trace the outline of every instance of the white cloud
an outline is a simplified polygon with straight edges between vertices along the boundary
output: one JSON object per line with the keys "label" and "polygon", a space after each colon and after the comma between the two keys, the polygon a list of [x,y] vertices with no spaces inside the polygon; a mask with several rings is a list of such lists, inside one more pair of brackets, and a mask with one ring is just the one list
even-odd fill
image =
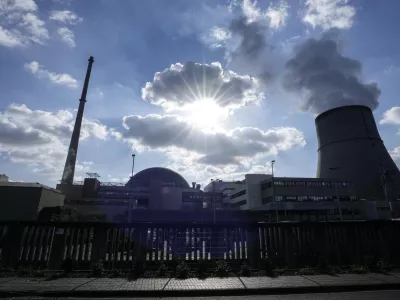
{"label": "white cloud", "polygon": [[58,28],[57,32],[58,34],[65,43],[66,43],[72,48],[76,47],[75,38],[73,31],[65,27],[61,27],[63,28]]}
{"label": "white cloud", "polygon": [[243,13],[249,23],[256,22],[267,22],[270,28],[276,29],[280,27],[285,25],[288,17],[288,12],[289,6],[285,1],[281,1],[278,5],[273,5],[272,2],[266,11],[262,11],[257,5],[257,1],[243,0],[242,7]]}
{"label": "white cloud", "polygon": [[[56,181],[61,177],[62,169],[65,162],[66,155],[74,124],[74,116],[70,111],[64,110],[60,110],[56,112],[50,112],[39,110],[31,110],[25,105],[11,104],[2,112],[0,112],[0,153],[6,154],[12,162],[21,164],[35,173],[47,176]],[[82,124],[80,140],[82,141],[86,140],[90,137],[105,140],[108,136],[108,129],[103,125],[97,122],[84,119]],[[77,164],[76,168],[77,172],[87,171],[92,166],[93,162],[83,162]]]}
{"label": "white cloud", "polygon": [[0,45],[8,47],[22,46],[23,45],[23,41],[21,37],[19,32],[14,30],[15,31],[11,31],[5,28],[3,28],[0,24]]}
{"label": "white cloud", "polygon": [[382,120],[380,120],[379,124],[391,124],[400,125],[400,107],[392,107],[392,108],[384,112]]}
{"label": "white cloud", "polygon": [[235,109],[250,103],[258,103],[263,96],[258,89],[258,80],[250,76],[237,74],[229,70],[223,70],[221,65],[218,61],[210,64],[201,64],[192,62],[188,62],[184,64],[178,63],[172,65],[163,71],[156,73],[152,82],[147,82],[144,88],[142,88],[142,98],[156,105],[161,106],[168,111],[177,110],[182,110],[188,105],[196,101],[209,98],[214,99],[217,105],[228,110]]}
{"label": "white cloud", "polygon": [[38,7],[37,6],[34,0],[1,0],[0,3],[0,12],[10,12],[18,10],[21,11],[36,11]]}
{"label": "white cloud", "polygon": [[120,133],[120,137],[129,143],[137,152],[150,151],[158,151],[164,153],[168,159],[165,166],[174,170],[188,178],[205,183],[212,178],[229,179],[240,179],[247,173],[269,173],[270,165],[265,163],[270,158],[282,152],[305,145],[304,134],[295,128],[288,127],[274,128],[267,130],[249,127],[245,127],[213,133],[206,133],[198,129],[182,118],[174,115],[155,115],[139,116],[125,116],[122,122],[127,131]]}
{"label": "white cloud", "polygon": [[0,3],[0,45],[8,47],[25,46],[31,42],[39,44],[44,44],[49,38],[49,32],[45,26],[45,22],[40,19],[37,14],[38,12],[38,8],[34,0],[2,0]]}
{"label": "white cloud", "polygon": [[400,147],[396,147],[394,150],[389,152],[392,158],[397,165],[400,166]]}
{"label": "white cloud", "polygon": [[200,39],[207,45],[212,48],[217,48],[222,47],[224,46],[226,41],[230,39],[232,36],[230,31],[224,28],[223,28],[215,26],[210,29],[210,31],[205,34],[201,35]]}
{"label": "white cloud", "polygon": [[44,25],[45,25],[44,21],[40,20],[35,14],[31,13],[27,13],[22,16],[22,21],[21,26],[25,27],[26,31],[31,34],[30,35],[30,39],[34,42],[39,44],[43,44],[45,40],[49,39],[49,34],[47,29],[46,29]]}
{"label": "white cloud", "polygon": [[333,28],[346,29],[352,27],[356,11],[354,7],[348,4],[351,1],[347,0],[307,0],[305,6],[305,12],[303,18],[303,22],[307,23],[314,27],[320,27],[325,30]]}
{"label": "white cloud", "polygon": [[249,127],[236,128],[232,130],[207,133],[193,126],[189,122],[178,116],[170,115],[150,115],[144,116],[132,115],[123,118],[123,125],[127,131],[122,132],[122,137],[133,145],[136,151],[149,151],[154,150],[167,152],[173,149],[190,152],[193,161],[200,164],[209,165],[241,165],[248,159],[252,160],[261,157],[278,154],[281,151],[285,151],[295,147],[303,147],[305,144],[304,134],[295,128],[288,127],[274,128],[265,131],[257,128]]}
{"label": "white cloud", "polygon": [[265,13],[265,15],[269,18],[270,28],[278,29],[286,24],[287,19],[289,15],[288,11],[289,7],[287,3],[283,1],[281,1],[279,5],[280,6],[276,6],[270,5],[270,6]]}
{"label": "white cloud", "polygon": [[63,85],[67,86],[71,88],[77,88],[78,86],[78,81],[75,79],[70,75],[65,73],[59,74],[44,69],[42,65],[35,61],[31,61],[33,62],[27,63],[25,64],[25,68],[31,72],[33,74],[39,78],[44,78],[55,84]]}
{"label": "white cloud", "polygon": [[50,20],[58,21],[64,23],[74,25],[79,23],[83,21],[83,19],[82,18],[77,16],[74,12],[68,10],[65,10],[61,11],[52,11],[49,17]]}

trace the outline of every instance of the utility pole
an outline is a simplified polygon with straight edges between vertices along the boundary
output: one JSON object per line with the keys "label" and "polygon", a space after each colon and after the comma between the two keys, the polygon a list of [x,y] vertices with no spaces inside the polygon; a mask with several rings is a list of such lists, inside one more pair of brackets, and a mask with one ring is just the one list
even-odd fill
{"label": "utility pole", "polygon": [[[342,212],[341,207],[340,200],[337,187],[338,182],[336,180],[335,187],[335,192],[337,200],[338,210],[339,210],[340,220],[343,221]],[[328,169],[333,172],[339,168],[337,167],[333,167],[331,168]]]}

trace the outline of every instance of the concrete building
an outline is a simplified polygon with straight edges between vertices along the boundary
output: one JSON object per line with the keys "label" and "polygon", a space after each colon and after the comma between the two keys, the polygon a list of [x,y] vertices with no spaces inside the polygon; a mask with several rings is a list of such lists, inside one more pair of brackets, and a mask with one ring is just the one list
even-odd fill
{"label": "concrete building", "polygon": [[379,134],[371,109],[365,106],[353,105],[331,109],[319,115],[315,120],[318,140],[318,159],[317,178],[340,178],[344,180],[353,182],[357,188],[357,193],[360,197],[375,200],[379,200],[394,201],[400,197],[400,172],[387,150]]}
{"label": "concrete building", "polygon": [[174,171],[164,168],[153,167],[143,170],[134,175],[126,184],[114,183],[107,183],[101,182],[95,178],[86,178],[83,184],[58,184],[56,188],[66,195],[66,207],[77,210],[82,214],[94,214],[103,217],[108,221],[127,221],[132,212],[138,210],[161,210],[165,211],[178,210],[208,210],[214,207],[215,202],[215,209],[222,209],[222,193],[204,192],[200,190],[200,185],[193,183],[191,188],[183,177]]}
{"label": "concrete building", "polygon": [[0,220],[3,221],[7,220],[22,221],[31,221],[36,220],[41,212],[45,208],[54,208],[64,206],[64,196],[61,192],[47,186],[37,183],[24,183],[16,182],[0,181]]}

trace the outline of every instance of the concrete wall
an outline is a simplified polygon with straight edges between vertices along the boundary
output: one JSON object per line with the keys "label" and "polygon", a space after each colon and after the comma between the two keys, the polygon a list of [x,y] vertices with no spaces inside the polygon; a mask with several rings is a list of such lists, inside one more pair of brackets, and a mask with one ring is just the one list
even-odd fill
{"label": "concrete wall", "polygon": [[43,187],[31,187],[9,186],[0,186],[0,221],[8,220],[31,221],[36,220],[38,215],[38,209],[41,197]]}
{"label": "concrete wall", "polygon": [[47,207],[52,207],[63,206],[64,204],[65,196],[55,191],[42,188],[41,195],[37,211],[40,212],[42,208]]}
{"label": "concrete wall", "polygon": [[247,194],[247,204],[242,207],[241,209],[252,209],[261,206],[262,204],[261,182],[265,180],[269,179],[273,176],[269,175],[259,174],[246,174],[245,177],[246,188]]}

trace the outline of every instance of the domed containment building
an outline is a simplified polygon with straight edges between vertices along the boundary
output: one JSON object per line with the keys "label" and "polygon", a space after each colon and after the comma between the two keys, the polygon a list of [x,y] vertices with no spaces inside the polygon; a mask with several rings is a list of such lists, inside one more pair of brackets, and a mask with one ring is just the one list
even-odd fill
{"label": "domed containment building", "polygon": [[190,188],[190,187],[186,180],[179,174],[169,169],[165,168],[157,167],[152,167],[154,168],[149,168],[141,171],[133,176],[126,184],[127,187],[150,187],[151,183],[160,182],[165,186],[170,186],[178,188]]}

